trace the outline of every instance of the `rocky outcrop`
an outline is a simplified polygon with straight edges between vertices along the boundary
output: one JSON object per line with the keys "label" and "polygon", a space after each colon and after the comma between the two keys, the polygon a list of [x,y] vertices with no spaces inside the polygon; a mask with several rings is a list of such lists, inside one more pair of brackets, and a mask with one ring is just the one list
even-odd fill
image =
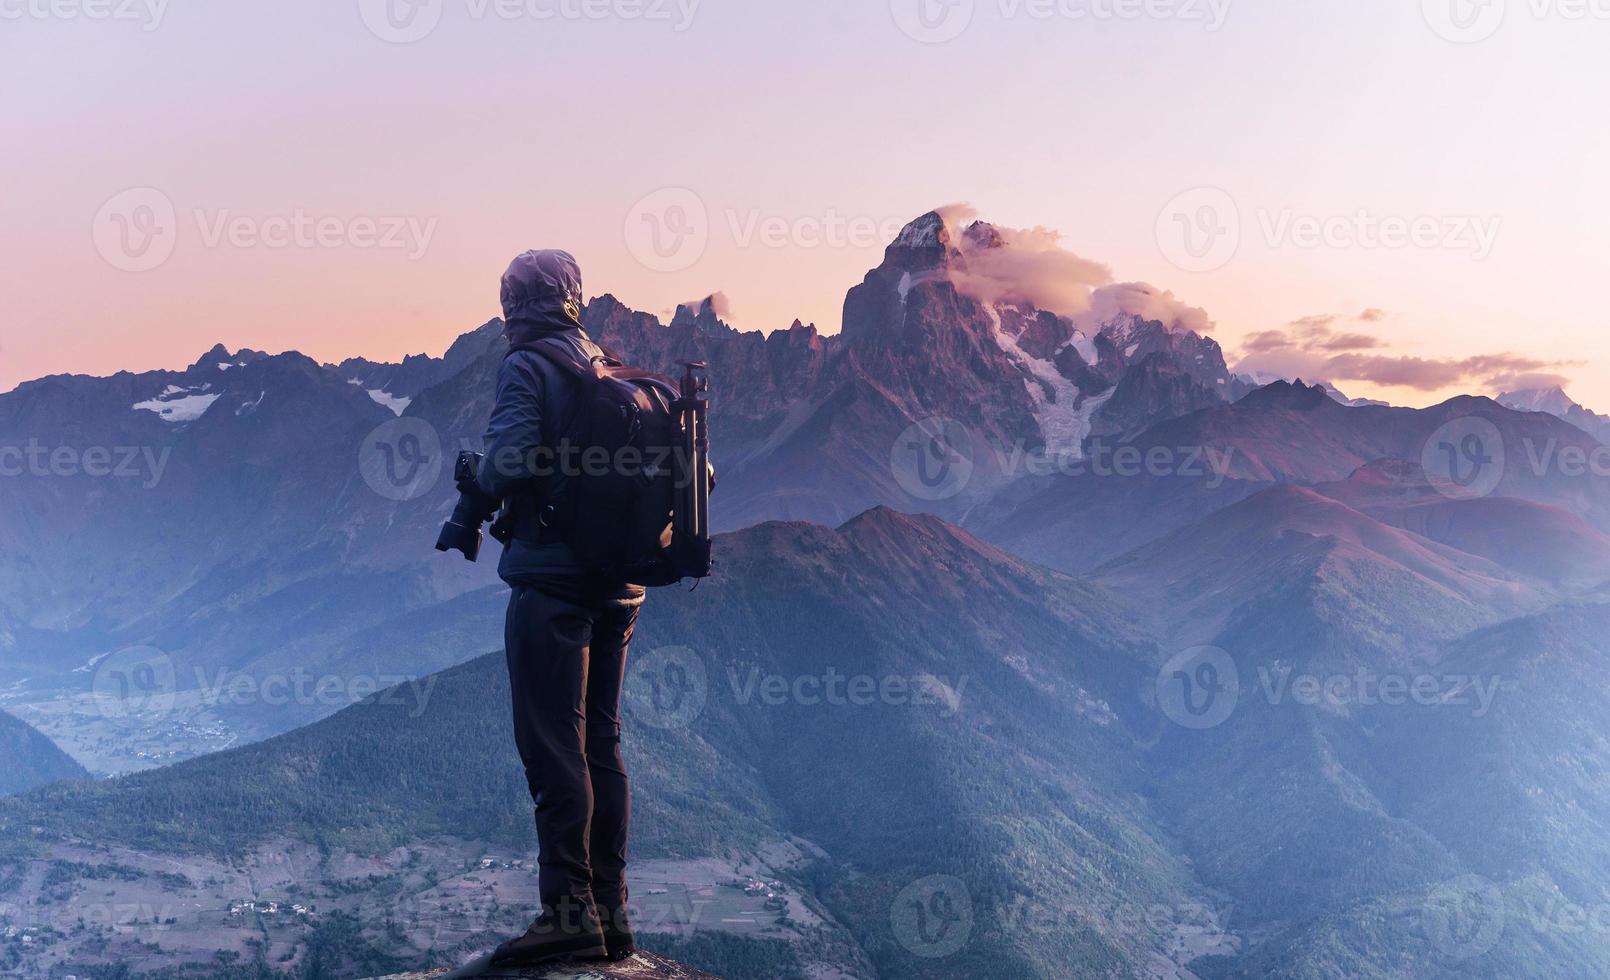
{"label": "rocky outcrop", "polygon": [[465,968],[459,971],[440,970],[397,975],[381,980],[456,980],[471,977],[530,980],[720,980],[715,976],[687,967],[655,954],[639,953],[620,963],[561,964],[552,966],[510,970]]}

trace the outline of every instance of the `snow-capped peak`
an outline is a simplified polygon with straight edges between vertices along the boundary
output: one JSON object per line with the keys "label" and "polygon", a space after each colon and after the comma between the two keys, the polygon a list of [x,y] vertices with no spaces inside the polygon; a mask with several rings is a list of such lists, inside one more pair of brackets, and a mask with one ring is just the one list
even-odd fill
{"label": "snow-capped peak", "polygon": [[1529,389],[1503,394],[1497,399],[1502,405],[1520,411],[1545,413],[1558,416],[1562,416],[1578,406],[1561,387],[1556,386],[1551,388]]}
{"label": "snow-capped peak", "polygon": [[938,212],[930,212],[911,222],[904,227],[891,246],[897,248],[941,248],[950,246],[949,233],[944,220]]}

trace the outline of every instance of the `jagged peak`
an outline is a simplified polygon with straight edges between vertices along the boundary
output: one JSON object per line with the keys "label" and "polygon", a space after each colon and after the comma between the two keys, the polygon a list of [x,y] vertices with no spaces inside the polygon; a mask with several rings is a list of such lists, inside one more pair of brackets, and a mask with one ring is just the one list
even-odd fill
{"label": "jagged peak", "polygon": [[970,250],[980,250],[1004,247],[1005,239],[997,227],[983,220],[977,220],[970,224],[963,233],[964,244]]}
{"label": "jagged peak", "polygon": [[949,249],[953,245],[949,227],[943,216],[936,210],[927,213],[908,223],[888,248],[921,249]]}
{"label": "jagged peak", "polygon": [[797,318],[786,330],[775,331],[767,338],[768,344],[779,343],[794,347],[802,346],[813,349],[819,348],[824,342],[815,324],[805,324]]}
{"label": "jagged peak", "polygon": [[1543,412],[1556,415],[1563,415],[1581,407],[1567,393],[1562,386],[1557,385],[1547,388],[1524,389],[1501,394],[1498,398],[1499,403],[1518,411]]}
{"label": "jagged peak", "polygon": [[835,532],[865,549],[875,541],[942,541],[946,546],[981,555],[1003,564],[1016,564],[1018,560],[960,528],[934,515],[923,513],[910,513],[885,505],[878,505],[841,524]]}
{"label": "jagged peak", "polygon": [[698,301],[692,301],[678,305],[669,325],[674,329],[691,329],[700,334],[707,336],[738,333],[723,317],[729,313],[725,297],[718,292]]}
{"label": "jagged peak", "polygon": [[604,293],[593,298],[584,308],[584,312],[599,315],[607,315],[619,312],[633,313],[637,312],[627,306],[617,297],[611,293]]}
{"label": "jagged peak", "polygon": [[1303,411],[1315,409],[1327,405],[1341,406],[1333,400],[1321,384],[1307,385],[1300,378],[1292,382],[1279,380],[1253,391],[1238,402],[1239,406],[1277,408]]}
{"label": "jagged peak", "polygon": [[185,370],[189,372],[227,370],[238,367],[243,367],[255,361],[273,356],[264,352],[243,348],[233,354],[221,341],[204,353]]}

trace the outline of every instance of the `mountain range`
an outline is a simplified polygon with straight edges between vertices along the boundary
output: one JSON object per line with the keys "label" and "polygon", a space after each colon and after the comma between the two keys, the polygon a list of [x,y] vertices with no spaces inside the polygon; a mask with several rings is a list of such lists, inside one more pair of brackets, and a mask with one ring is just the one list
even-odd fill
{"label": "mountain range", "polygon": [[51,741],[32,727],[10,715],[0,711],[0,754],[5,760],[5,767],[0,773],[0,796],[18,793],[58,781],[88,779],[88,773]]}
{"label": "mountain range", "polygon": [[[1610,761],[1594,685],[1610,603],[1610,490],[1596,417],[1557,393],[1458,398],[1424,410],[1350,401],[1320,379],[1255,381],[1232,373],[1198,312],[1142,283],[1097,287],[1084,314],[1056,313],[1001,284],[1012,236],[929,213],[907,226],[845,302],[842,330],[735,331],[709,301],[681,306],[667,324],[603,294],[582,310],[587,330],[632,363],[673,374],[688,359],[710,364],[717,459],[718,576],[692,592],[657,592],[641,626],[630,761],[639,780],[638,859],[668,864],[794,854],[766,865],[802,896],[811,919],[756,936],[722,923],[660,940],[683,961],[732,976],[1486,977],[1590,977],[1610,973],[1610,944],[1589,923],[1610,898],[1600,772]],[[357,872],[396,859],[399,895],[437,895],[463,856],[443,842],[468,839],[516,853],[531,845],[495,646],[504,598],[491,569],[428,551],[455,497],[445,467],[456,449],[477,447],[503,347],[498,320],[462,335],[443,356],[321,365],[301,355],[212,349],[183,371],[39,379],[0,397],[0,446],[41,447],[39,468],[9,482],[0,528],[0,703],[99,774],[137,773],[97,783],[59,766],[0,802],[0,888],[89,895],[101,867],[214,862],[169,890],[178,905],[208,902],[207,877],[263,880],[286,847],[322,855],[302,873],[309,893],[348,916],[270,948],[301,968],[314,953],[372,972],[405,968]],[[490,937],[403,925],[408,956],[448,960]],[[110,947],[63,941],[51,969],[104,961]],[[879,693],[862,705],[818,693],[862,677]],[[96,446],[128,473],[92,473]],[[183,963],[144,951],[153,969]]]}

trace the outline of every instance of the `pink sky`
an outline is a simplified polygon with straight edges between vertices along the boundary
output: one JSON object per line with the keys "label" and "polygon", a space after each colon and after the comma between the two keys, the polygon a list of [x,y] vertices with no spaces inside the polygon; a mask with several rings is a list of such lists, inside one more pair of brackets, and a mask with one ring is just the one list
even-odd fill
{"label": "pink sky", "polygon": [[[741,328],[775,329],[798,317],[835,332],[845,291],[879,260],[887,230],[939,204],[965,200],[1000,225],[1057,229],[1063,247],[1127,280],[1149,281],[1206,310],[1227,350],[1299,320],[1311,346],[1373,338],[1328,367],[1381,378],[1465,376],[1437,391],[1336,378],[1347,392],[1424,405],[1460,389],[1484,392],[1504,353],[1567,377],[1579,401],[1610,411],[1604,312],[1592,289],[1607,254],[1609,134],[1602,124],[1610,22],[1514,1],[1490,38],[1455,44],[1435,1],[1367,0],[1345,5],[1163,1],[1160,16],[1117,17],[1113,0],[1065,0],[1042,19],[1014,0],[976,0],[964,30],[939,44],[908,37],[912,0],[834,0],[787,6],[740,1],[528,0],[503,8],[476,0],[434,0],[432,31],[410,44],[388,43],[367,26],[368,0],[250,6],[153,2],[144,21],[68,16],[19,0],[0,27],[0,131],[5,131],[0,391],[40,374],[180,367],[212,344],[302,350],[320,359],[433,352],[497,312],[497,274],[525,247],[566,246],[581,258],[589,289],[653,312],[722,289]],[[1195,222],[1205,207],[1224,236],[1198,256],[1182,250],[1176,212]],[[698,232],[683,249],[656,255],[647,234],[686,222]],[[139,255],[148,214],[165,234]],[[1392,229],[1419,227],[1419,239],[1392,243]]]}

